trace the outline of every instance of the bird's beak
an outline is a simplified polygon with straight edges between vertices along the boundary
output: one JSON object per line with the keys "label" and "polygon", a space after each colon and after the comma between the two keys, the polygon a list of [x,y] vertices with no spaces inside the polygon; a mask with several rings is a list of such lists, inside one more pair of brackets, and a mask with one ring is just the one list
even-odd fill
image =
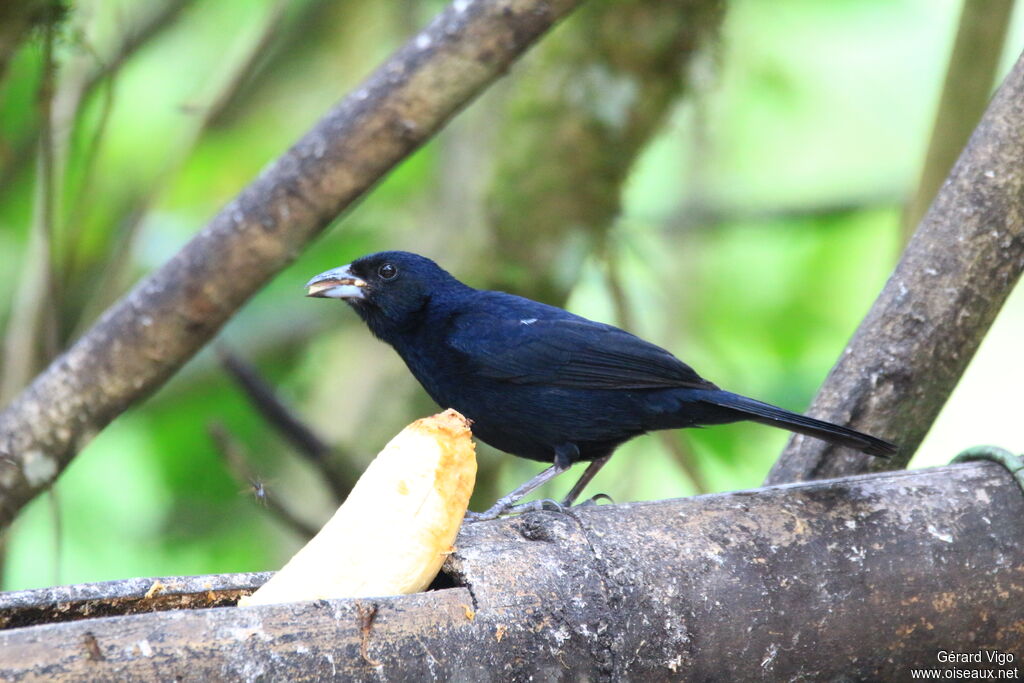
{"label": "bird's beak", "polygon": [[367,285],[365,281],[353,275],[349,270],[349,264],[327,271],[315,276],[306,283],[308,297],[347,299],[359,300],[365,298],[364,290]]}

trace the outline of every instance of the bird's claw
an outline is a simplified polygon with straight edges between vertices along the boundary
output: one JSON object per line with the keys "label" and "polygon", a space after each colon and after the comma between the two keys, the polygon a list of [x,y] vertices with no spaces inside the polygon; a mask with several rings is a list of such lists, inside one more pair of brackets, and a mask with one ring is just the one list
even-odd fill
{"label": "bird's claw", "polygon": [[572,508],[597,506],[602,499],[614,504],[614,500],[609,495],[601,493],[595,495],[590,498],[575,505],[570,504],[566,502],[548,498],[510,506],[495,506],[488,510],[480,513],[468,511],[464,518],[464,523],[473,523],[495,519],[502,517],[538,511],[549,511],[561,513],[569,513]]}
{"label": "bird's claw", "polygon": [[561,503],[553,499],[542,499],[515,506],[510,512],[520,513],[534,511],[552,511],[562,513],[566,512],[566,507]]}
{"label": "bird's claw", "polygon": [[473,523],[491,520],[506,516],[517,515],[527,512],[536,511],[544,511],[567,512],[567,507],[553,499],[543,499],[515,505],[496,505],[483,512],[477,512],[467,511],[462,523]]}
{"label": "bird's claw", "polygon": [[599,501],[604,500],[610,503],[614,504],[614,499],[607,494],[599,493],[584,501],[583,501],[574,507],[587,507],[599,505]]}
{"label": "bird's claw", "polygon": [[473,523],[491,520],[498,518],[501,514],[500,510],[495,513],[491,513],[493,509],[482,512],[467,511],[463,519],[463,524]]}

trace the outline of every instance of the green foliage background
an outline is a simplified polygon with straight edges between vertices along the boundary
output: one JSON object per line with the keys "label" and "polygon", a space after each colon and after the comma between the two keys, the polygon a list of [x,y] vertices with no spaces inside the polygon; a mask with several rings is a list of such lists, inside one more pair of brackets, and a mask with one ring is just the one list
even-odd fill
{"label": "green foliage background", "polygon": [[[720,39],[690,66],[690,88],[633,168],[623,190],[623,210],[609,237],[611,261],[581,242],[566,253],[582,264],[570,286],[569,309],[619,324],[610,277],[614,270],[625,297],[631,330],[676,352],[705,376],[727,388],[798,410],[804,408],[899,258],[901,207],[915,186],[959,10],[952,0],[846,0],[839,2],[734,0],[728,6]],[[68,264],[59,312],[64,339],[73,338],[117,294],[169,256],[339,98],[443,6],[439,3],[224,0],[194,2],[85,99],[70,128],[59,205],[58,255]],[[4,590],[129,577],[275,569],[301,543],[228,474],[206,431],[210,421],[222,421],[247,447],[263,482],[311,523],[325,520],[334,506],[314,472],[259,419],[207,350],[151,398],[115,421],[78,456],[50,495],[35,500],[6,535]],[[473,284],[511,266],[489,244],[484,208],[487,176],[496,158],[513,153],[493,131],[509,92],[534,63],[529,56],[425,148],[416,154],[249,303],[220,335],[259,369],[321,434],[349,454],[344,464],[358,472],[394,432],[434,408],[391,351],[374,340],[345,306],[302,297],[307,277],[373,250],[400,248],[427,254]],[[1024,432],[1006,393],[1024,380],[1018,357],[1024,325],[1024,298],[1015,294],[914,463],[942,464],[963,447],[987,441],[1024,451]],[[20,49],[0,87],[0,320],[5,326],[26,269],[35,193],[32,157],[17,156],[37,130],[36,94],[41,70],[40,40]],[[785,442],[784,432],[743,424],[671,434],[710,491],[756,487]],[[690,495],[698,490],[663,440],[648,436],[625,445],[592,487],[622,501]],[[76,2],[56,44],[60,78],[105,53],[148,2]],[[474,503],[479,508],[538,468],[480,447],[483,478]],[[207,122],[202,114],[261,36],[270,15],[273,33],[227,103]],[[122,257],[112,256],[133,215],[143,216]],[[1015,21],[1007,48],[1006,68],[1023,44],[1021,21]],[[112,257],[125,268],[104,294]]]}

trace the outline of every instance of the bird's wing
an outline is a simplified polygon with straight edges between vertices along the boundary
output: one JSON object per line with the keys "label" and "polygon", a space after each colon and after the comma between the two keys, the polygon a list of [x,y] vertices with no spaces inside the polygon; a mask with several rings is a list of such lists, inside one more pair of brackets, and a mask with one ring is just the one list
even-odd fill
{"label": "bird's wing", "polygon": [[560,314],[554,318],[506,317],[491,312],[485,315],[460,316],[454,321],[448,337],[448,345],[463,356],[463,360],[476,374],[517,384],[540,384],[569,388],[610,389],[647,389],[681,387],[714,389],[715,385],[703,379],[690,367],[665,350],[618,328],[591,321],[554,309]]}

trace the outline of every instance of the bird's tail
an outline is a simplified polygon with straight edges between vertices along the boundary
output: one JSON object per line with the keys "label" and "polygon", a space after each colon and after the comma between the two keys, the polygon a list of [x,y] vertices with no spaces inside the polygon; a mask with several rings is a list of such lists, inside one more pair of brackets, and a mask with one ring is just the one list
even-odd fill
{"label": "bird's tail", "polygon": [[766,403],[726,391],[713,391],[700,398],[703,402],[736,411],[742,415],[741,419],[746,419],[832,442],[861,451],[874,456],[889,457],[897,453],[897,446],[892,443],[852,429],[792,412]]}

